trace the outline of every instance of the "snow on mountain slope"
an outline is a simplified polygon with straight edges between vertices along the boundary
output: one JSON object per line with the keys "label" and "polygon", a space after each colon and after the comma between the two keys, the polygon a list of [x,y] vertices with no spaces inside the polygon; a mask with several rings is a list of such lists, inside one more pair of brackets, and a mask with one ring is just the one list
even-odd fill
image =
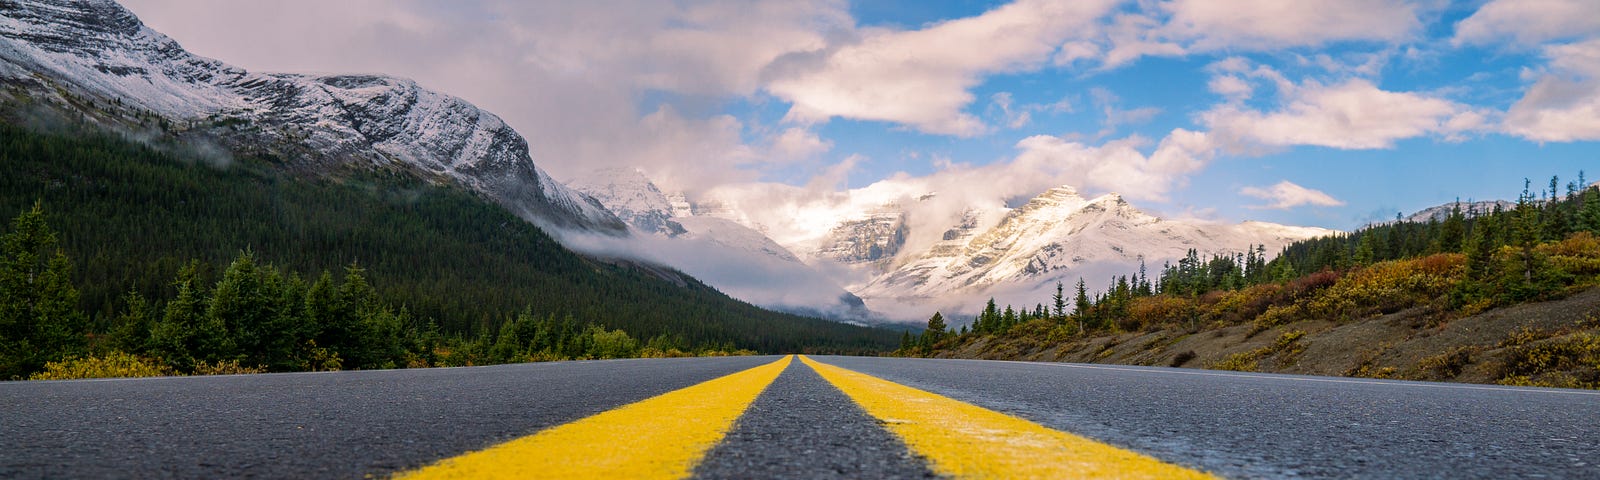
{"label": "snow on mountain slope", "polygon": [[951,235],[950,240],[907,258],[857,291],[864,297],[931,297],[957,292],[975,292],[1001,285],[1046,282],[1069,277],[1075,281],[1080,267],[1092,264],[1123,264],[1132,266],[1142,259],[1153,262],[1182,257],[1190,248],[1205,253],[1238,252],[1252,245],[1263,245],[1272,252],[1293,241],[1333,233],[1329,230],[1252,222],[1228,225],[1164,220],[1142,212],[1114,193],[1088,200],[1079,195],[1073,188],[1064,186],[1049,190],[1006,214],[998,225],[968,239],[965,235]]}
{"label": "snow on mountain slope", "polygon": [[804,265],[799,258],[787,249],[759,232],[732,221],[715,217],[693,216],[674,219],[682,225],[690,238],[703,239],[736,250],[758,254],[788,262]]}
{"label": "snow on mountain slope", "polygon": [[1424,223],[1431,221],[1445,221],[1458,207],[1462,214],[1470,218],[1479,215],[1485,215],[1491,213],[1497,208],[1504,211],[1514,210],[1517,203],[1503,200],[1493,200],[1491,201],[1459,202],[1453,202],[1424,209],[1406,217],[1405,221]]}
{"label": "snow on mountain slope", "polygon": [[590,172],[567,183],[570,188],[594,198],[629,225],[642,232],[673,237],[686,233],[684,226],[673,220],[677,207],[674,202],[638,170],[629,168],[607,168]]}
{"label": "snow on mountain slope", "polygon": [[832,229],[814,255],[847,264],[887,260],[896,256],[905,243],[907,231],[906,214],[898,205],[892,204],[868,212],[864,217],[846,220]]}
{"label": "snow on mountain slope", "polygon": [[548,228],[622,234],[625,225],[596,201],[555,182],[531,160],[526,141],[498,117],[460,99],[425,89],[410,80],[372,75],[322,76],[256,73],[191,54],[169,38],[143,25],[130,11],[109,0],[63,1],[20,0],[0,2],[0,81],[12,94],[114,123],[158,117],[166,134],[184,138],[217,138],[234,150],[283,158],[298,170],[325,173],[347,164],[404,169],[432,179],[447,179],[482,193],[526,219]]}
{"label": "snow on mountain slope", "polygon": [[637,169],[598,169],[574,179],[567,186],[593,197],[627,221],[632,228],[647,235],[631,248],[655,260],[682,270],[735,297],[770,308],[796,313],[860,322],[876,320],[878,316],[866,308],[860,299],[802,260],[791,251],[759,231],[729,218],[738,214],[720,203],[697,204],[689,201],[680,193],[666,194]]}

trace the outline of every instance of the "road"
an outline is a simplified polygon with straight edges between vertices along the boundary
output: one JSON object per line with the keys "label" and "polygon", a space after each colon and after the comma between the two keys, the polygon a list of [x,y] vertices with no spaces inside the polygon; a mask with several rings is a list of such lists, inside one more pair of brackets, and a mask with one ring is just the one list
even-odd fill
{"label": "road", "polygon": [[[652,430],[673,434],[700,425],[716,435],[699,450],[685,450],[683,467],[671,475],[701,478],[924,478],[953,475],[963,466],[938,451],[943,443],[994,440],[1002,447],[963,443],[954,453],[976,454],[977,463],[1005,464],[1002,454],[1023,443],[1000,430],[1034,428],[1072,443],[1058,451],[1088,449],[1100,456],[1231,478],[1480,478],[1491,477],[1600,478],[1600,392],[1252,374],[1178,369],[959,360],[809,357],[820,365],[769,357],[613,360],[443,369],[51,382],[0,382],[0,478],[358,478],[410,472],[426,479],[431,465],[455,462],[454,468],[474,468],[464,453],[495,450],[530,439],[595,438],[615,444],[617,432],[663,445],[696,443],[649,436]],[[935,437],[911,427],[963,428],[970,423],[986,433]],[[723,427],[687,411],[726,402]],[[559,451],[530,443],[502,458],[527,458],[527,451]],[[938,418],[916,417],[916,405],[934,406]],[[621,424],[582,426],[611,415]],[[655,427],[625,422],[675,421]],[[895,405],[915,393],[930,397]],[[872,392],[898,392],[874,401]],[[1126,462],[1105,468],[1135,470]]]}

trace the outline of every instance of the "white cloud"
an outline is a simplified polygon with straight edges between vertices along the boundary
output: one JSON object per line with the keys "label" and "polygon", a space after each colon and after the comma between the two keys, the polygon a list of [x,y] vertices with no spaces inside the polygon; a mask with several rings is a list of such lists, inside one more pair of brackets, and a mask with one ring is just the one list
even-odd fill
{"label": "white cloud", "polygon": [[1502,129],[1508,133],[1536,141],[1565,142],[1587,140],[1600,140],[1600,39],[1592,39],[1583,42],[1545,47],[1544,54],[1549,60],[1549,72],[1544,73],[1506,113]]}
{"label": "white cloud", "polygon": [[1212,92],[1222,96],[1230,101],[1237,101],[1248,99],[1252,94],[1254,89],[1252,85],[1245,81],[1237,77],[1231,76],[1215,76],[1208,83],[1208,89]]}
{"label": "white cloud", "polygon": [[1270,201],[1265,205],[1252,206],[1248,208],[1286,210],[1305,205],[1322,206],[1341,206],[1346,204],[1321,191],[1307,188],[1285,180],[1266,188],[1254,187],[1246,187],[1240,190],[1240,194]]}
{"label": "white cloud", "polygon": [[1014,106],[1011,92],[999,92],[991,95],[991,104],[993,108],[997,108],[1006,126],[1011,129],[1021,128],[1031,122],[1031,112],[1028,106]]}
{"label": "white cloud", "polygon": [[1109,90],[1101,87],[1095,87],[1090,90],[1091,101],[1101,109],[1103,116],[1102,129],[1096,134],[1096,138],[1103,138],[1114,134],[1118,127],[1125,125],[1136,125],[1148,122],[1161,112],[1161,108],[1153,107],[1145,107],[1129,109],[1124,109],[1119,106],[1120,98]]}
{"label": "white cloud", "polygon": [[781,160],[795,160],[811,158],[827,152],[832,149],[833,145],[831,141],[823,139],[813,132],[807,129],[799,127],[786,128],[781,134],[774,137],[771,142],[771,151]]}
{"label": "white cloud", "polygon": [[1520,45],[1532,45],[1551,40],[1589,36],[1600,34],[1600,3],[1592,0],[1495,0],[1486,4],[1469,17],[1457,23],[1453,44],[1492,44],[1508,39]]}
{"label": "white cloud", "polygon": [[787,119],[801,123],[822,122],[834,117],[895,122],[929,133],[972,137],[989,130],[987,124],[964,110],[975,98],[969,90],[981,82],[981,76],[1000,72],[1027,71],[1042,67],[1064,42],[1094,27],[1095,23],[1114,3],[1108,0],[1061,2],[1046,0],[1020,0],[977,16],[938,23],[920,30],[902,31],[876,28],[860,30],[856,38],[807,53],[787,56],[769,69],[765,90],[792,104]]}
{"label": "white cloud", "polygon": [[1279,91],[1285,102],[1280,111],[1264,112],[1235,103],[1219,105],[1198,115],[1201,123],[1234,150],[1245,150],[1253,146],[1279,147],[1301,145],[1320,146],[1343,149],[1368,149],[1393,148],[1395,141],[1432,134],[1452,141],[1463,134],[1484,128],[1486,115],[1465,105],[1419,93],[1384,91],[1365,79],[1352,79],[1339,84],[1326,86],[1311,80],[1300,86],[1289,85],[1287,91]]}
{"label": "white cloud", "polygon": [[1116,191],[1133,200],[1165,201],[1169,193],[1210,162],[1215,153],[1205,133],[1176,129],[1145,154],[1148,141],[1135,135],[1096,146],[1047,135],[1030,136],[1016,143],[1017,154],[1009,160],[983,165],[943,162],[938,172],[917,177],[901,173],[857,189],[838,190],[843,172],[854,166],[853,159],[835,166],[803,187],[754,182],[720,186],[696,198],[728,205],[745,216],[736,220],[759,229],[781,244],[793,246],[796,252],[807,252],[837,223],[890,203],[908,209],[914,237],[907,239],[908,248],[931,245],[967,209],[992,210],[1003,208],[1007,199],[1032,197],[1049,188],[1070,184],[1090,193]]}
{"label": "white cloud", "polygon": [[[424,86],[464,98],[501,116],[528,139],[535,162],[560,179],[603,166],[648,166],[652,173],[684,180],[688,187],[706,187],[719,181],[751,179],[764,158],[796,153],[793,143],[745,145],[749,125],[716,111],[712,105],[726,97],[754,95],[759,91],[762,69],[784,54],[822,49],[831,35],[854,28],[845,4],[836,0],[706,0],[691,2],[628,0],[613,2],[525,2],[504,0],[420,1],[352,1],[288,0],[269,2],[226,1],[126,0],[126,4],[147,23],[200,53],[253,70],[342,73],[382,73],[415,79]],[[640,101],[650,92],[667,92],[650,103]]]}
{"label": "white cloud", "polygon": [[1277,0],[1237,0],[1226,2],[1202,0],[1175,0],[1161,4],[1161,8],[1171,14],[1165,33],[1174,37],[1192,39],[1192,49],[1215,50],[1231,48],[1268,49],[1301,46],[1315,46],[1331,42],[1351,40],[1393,42],[1403,41],[1418,33],[1421,28],[1416,5],[1400,0],[1303,0],[1288,2]]}
{"label": "white cloud", "polygon": [[1144,56],[1179,56],[1194,53],[1236,50],[1255,51],[1273,51],[1299,47],[1313,47],[1335,42],[1356,41],[1398,43],[1412,39],[1422,33],[1421,10],[1414,2],[1403,0],[1236,0],[1225,2],[1206,0],[1170,0],[1145,9],[1143,13],[1127,13],[1117,16],[1108,28],[1107,39],[1111,45],[1104,62],[1109,68],[1122,65]]}

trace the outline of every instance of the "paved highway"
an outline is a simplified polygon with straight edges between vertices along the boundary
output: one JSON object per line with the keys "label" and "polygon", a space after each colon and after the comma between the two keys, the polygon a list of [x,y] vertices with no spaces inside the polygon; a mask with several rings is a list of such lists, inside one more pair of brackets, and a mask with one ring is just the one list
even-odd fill
{"label": "paved highway", "polygon": [[[604,467],[615,475],[711,478],[926,478],[940,476],[1063,476],[1062,472],[1204,478],[1202,472],[1229,478],[1436,478],[1501,477],[1600,478],[1600,392],[1249,374],[1176,369],[954,360],[818,357],[802,362],[783,357],[624,360],[531,364],[449,369],[85,381],[0,383],[0,478],[355,478],[401,474],[432,478],[500,472],[509,477]],[[640,458],[628,465],[571,464],[570,457],[630,457]],[[542,454],[558,466],[526,464]],[[600,450],[566,447],[588,441]],[[645,446],[628,451],[628,440]]]}

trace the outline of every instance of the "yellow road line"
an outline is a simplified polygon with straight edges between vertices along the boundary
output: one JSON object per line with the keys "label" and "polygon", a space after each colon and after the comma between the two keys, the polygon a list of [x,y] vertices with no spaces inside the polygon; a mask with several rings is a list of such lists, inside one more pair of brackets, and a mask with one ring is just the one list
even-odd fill
{"label": "yellow road line", "polygon": [[402,479],[487,478],[576,478],[593,479],[614,478],[645,479],[686,477],[710,448],[721,440],[735,421],[792,360],[792,355],[780,360],[627,405],[478,451],[442,460],[432,465],[398,475]]}
{"label": "yellow road line", "polygon": [[1033,422],[835,366],[823,364],[801,355],[801,360],[846,394],[898,436],[916,453],[926,457],[935,473],[957,478],[1111,478],[1210,479],[1211,475],[1171,464],[1141,454],[1042,426]]}

